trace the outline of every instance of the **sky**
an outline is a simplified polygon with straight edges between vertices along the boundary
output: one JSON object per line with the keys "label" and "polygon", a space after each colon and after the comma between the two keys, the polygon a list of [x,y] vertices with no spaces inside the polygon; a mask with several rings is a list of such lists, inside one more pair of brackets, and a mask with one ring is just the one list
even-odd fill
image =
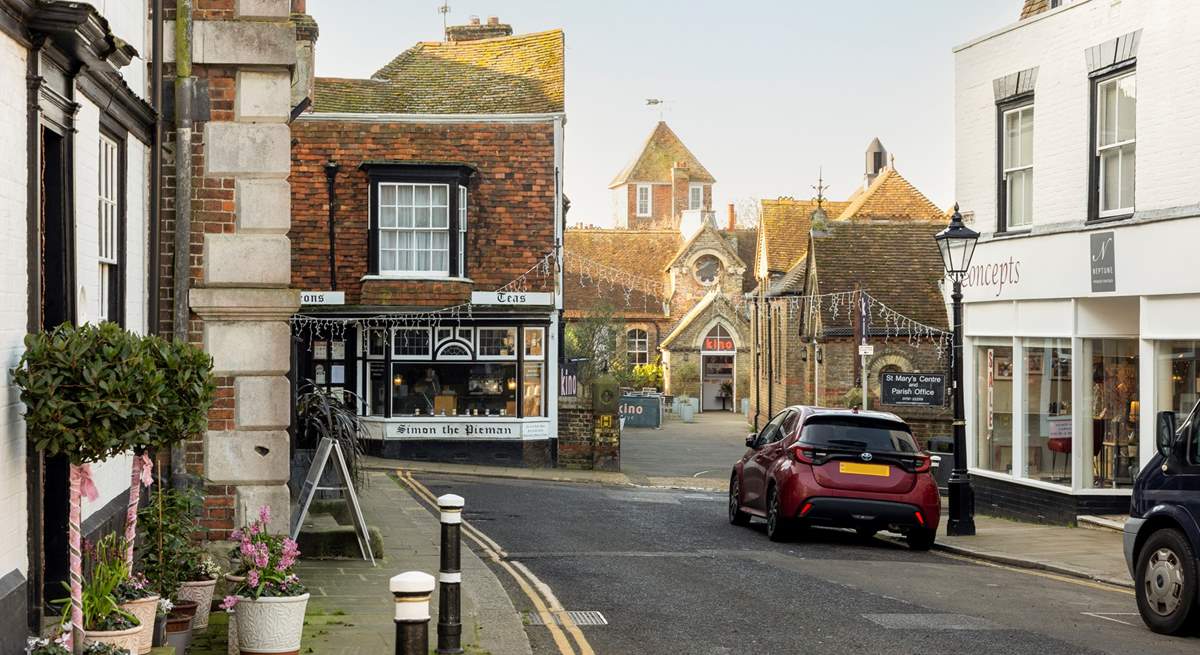
{"label": "sky", "polygon": [[[611,227],[613,220],[608,183],[638,152],[661,115],[715,178],[713,205],[722,221],[727,203],[782,196],[812,198],[819,173],[823,175],[827,198],[844,199],[862,183],[865,148],[877,136],[895,159],[896,169],[941,208],[953,205],[953,47],[1017,21],[1022,0],[869,0],[837,2],[804,0],[639,0],[450,0],[449,24],[465,24],[471,16],[497,16],[518,34],[562,27],[566,34],[566,112],[564,190],[572,202],[568,222]],[[321,27],[316,49],[316,73],[321,76],[366,77],[417,41],[442,39],[441,0],[308,0],[308,10]],[[663,99],[665,109],[645,106],[648,98]]]}

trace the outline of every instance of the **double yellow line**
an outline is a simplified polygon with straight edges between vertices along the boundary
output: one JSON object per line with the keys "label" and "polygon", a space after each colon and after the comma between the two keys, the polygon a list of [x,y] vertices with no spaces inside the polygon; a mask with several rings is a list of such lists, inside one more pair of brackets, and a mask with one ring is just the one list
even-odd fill
{"label": "double yellow line", "polygon": [[[542,622],[547,628],[561,655],[596,655],[580,629],[547,586],[520,562],[507,560],[507,554],[496,542],[464,520],[461,525],[462,533],[473,542],[496,564],[510,575],[522,591],[529,599]],[[429,503],[436,509],[438,504],[435,495],[407,471],[397,470],[398,479],[418,497]],[[567,633],[575,642],[577,651],[573,647]]]}

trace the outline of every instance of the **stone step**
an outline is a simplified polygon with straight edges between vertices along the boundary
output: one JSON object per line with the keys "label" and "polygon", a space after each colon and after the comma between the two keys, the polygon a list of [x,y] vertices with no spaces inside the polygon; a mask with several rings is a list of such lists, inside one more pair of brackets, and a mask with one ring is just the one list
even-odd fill
{"label": "stone step", "polygon": [[1123,530],[1124,522],[1129,517],[1122,515],[1079,515],[1077,518],[1077,525],[1082,528],[1121,533]]}

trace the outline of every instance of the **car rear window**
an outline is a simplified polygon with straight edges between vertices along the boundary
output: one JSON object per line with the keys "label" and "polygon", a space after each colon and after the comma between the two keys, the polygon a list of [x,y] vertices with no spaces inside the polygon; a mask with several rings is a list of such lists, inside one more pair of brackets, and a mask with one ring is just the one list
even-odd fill
{"label": "car rear window", "polygon": [[823,447],[860,451],[916,453],[918,449],[910,431],[903,425],[894,422],[864,418],[836,417],[812,417],[804,424],[799,441],[806,444]]}

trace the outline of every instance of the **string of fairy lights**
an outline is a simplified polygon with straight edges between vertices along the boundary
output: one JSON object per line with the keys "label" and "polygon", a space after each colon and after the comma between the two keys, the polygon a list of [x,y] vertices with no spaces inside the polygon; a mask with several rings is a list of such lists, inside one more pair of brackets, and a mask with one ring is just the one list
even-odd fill
{"label": "string of fairy lights", "polygon": [[[502,292],[522,292],[552,288],[557,272],[567,276],[581,288],[591,288],[624,299],[624,310],[641,309],[647,313],[660,312],[667,315],[671,302],[691,307],[708,296],[714,296],[726,302],[745,319],[749,319],[760,302],[776,311],[786,311],[788,318],[793,319],[802,311],[808,310],[823,320],[853,322],[856,311],[872,336],[882,336],[885,341],[905,339],[911,347],[927,343],[936,349],[940,359],[947,347],[948,331],[907,316],[872,295],[868,289],[811,294],[791,294],[764,298],[742,292],[726,292],[716,288],[693,292],[671,289],[667,283],[650,279],[577,254],[551,252],[539,258],[533,266],[498,289]],[[290,318],[294,334],[309,337],[308,343],[321,339],[344,339],[347,329],[361,330],[455,326],[475,318],[475,306],[468,302],[439,308],[395,311],[364,317],[351,317],[298,314]]]}

